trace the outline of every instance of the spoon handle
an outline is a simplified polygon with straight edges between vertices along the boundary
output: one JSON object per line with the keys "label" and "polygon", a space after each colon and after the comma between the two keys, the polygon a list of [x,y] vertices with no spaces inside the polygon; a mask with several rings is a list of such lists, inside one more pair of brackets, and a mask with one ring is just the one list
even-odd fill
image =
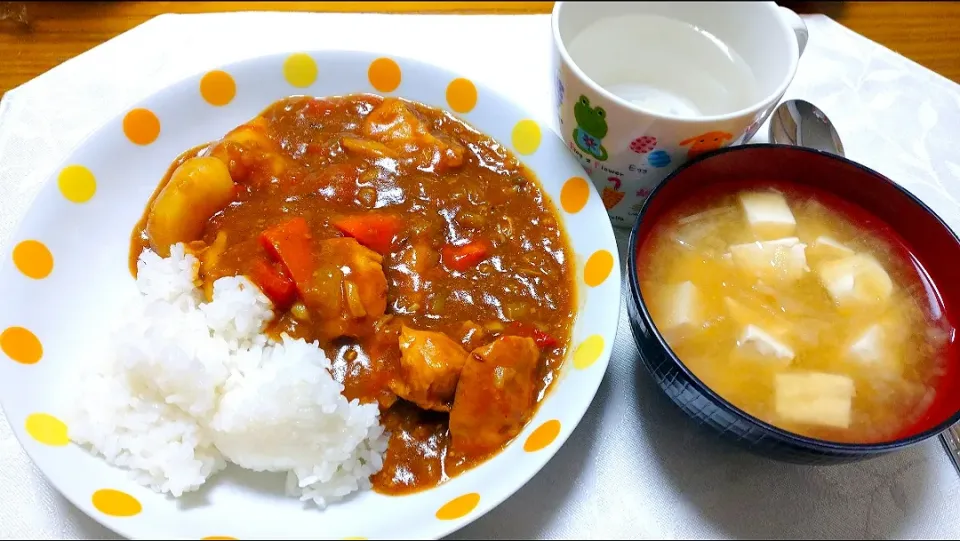
{"label": "spoon handle", "polygon": [[942,432],[939,436],[943,445],[956,469],[960,474],[960,426],[955,425]]}

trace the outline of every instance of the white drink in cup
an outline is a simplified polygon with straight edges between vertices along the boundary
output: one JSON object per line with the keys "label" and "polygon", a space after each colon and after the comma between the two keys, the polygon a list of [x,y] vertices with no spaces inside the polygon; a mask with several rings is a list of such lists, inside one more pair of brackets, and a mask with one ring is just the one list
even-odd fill
{"label": "white drink in cup", "polygon": [[755,132],[777,105],[792,80],[807,39],[806,27],[796,14],[771,2],[556,2],[552,17],[557,102],[561,133],[570,150],[576,154],[597,188],[615,226],[631,227],[647,195],[677,166],[706,152],[743,141]]}

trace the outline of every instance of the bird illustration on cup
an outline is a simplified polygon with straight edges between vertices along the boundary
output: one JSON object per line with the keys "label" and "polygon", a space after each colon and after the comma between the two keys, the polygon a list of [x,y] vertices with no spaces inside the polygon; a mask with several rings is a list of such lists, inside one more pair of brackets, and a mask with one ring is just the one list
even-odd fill
{"label": "bird illustration on cup", "polygon": [[701,154],[723,147],[725,143],[731,141],[733,137],[730,133],[722,131],[711,131],[700,135],[686,139],[680,142],[680,146],[690,146],[687,153],[687,159],[690,160]]}

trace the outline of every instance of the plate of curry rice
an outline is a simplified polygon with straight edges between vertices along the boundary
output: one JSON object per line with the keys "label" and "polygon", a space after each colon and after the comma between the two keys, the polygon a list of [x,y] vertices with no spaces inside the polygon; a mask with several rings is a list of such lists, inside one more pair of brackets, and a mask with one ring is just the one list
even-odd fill
{"label": "plate of curry rice", "polygon": [[620,271],[613,232],[599,195],[559,137],[504,97],[464,77],[414,60],[363,53],[326,51],[261,57],[198,73],[131,106],[81,144],[48,180],[15,233],[0,268],[0,395],[7,418],[28,455],[66,498],[99,522],[128,538],[439,538],[469,523],[505,500],[539,471],[573,432],[596,393],[609,360],[620,305]]}

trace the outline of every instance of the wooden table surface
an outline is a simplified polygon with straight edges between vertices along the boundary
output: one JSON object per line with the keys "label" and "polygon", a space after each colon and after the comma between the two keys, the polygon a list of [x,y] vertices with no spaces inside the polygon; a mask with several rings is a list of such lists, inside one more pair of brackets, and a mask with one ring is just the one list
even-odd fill
{"label": "wooden table surface", "polygon": [[[65,61],[159,14],[259,10],[294,11],[439,12],[476,13],[550,13],[552,2],[132,2],[0,2],[0,95]],[[960,82],[960,2],[785,2],[780,2],[802,13],[824,13],[857,32],[900,53],[956,82]]]}

